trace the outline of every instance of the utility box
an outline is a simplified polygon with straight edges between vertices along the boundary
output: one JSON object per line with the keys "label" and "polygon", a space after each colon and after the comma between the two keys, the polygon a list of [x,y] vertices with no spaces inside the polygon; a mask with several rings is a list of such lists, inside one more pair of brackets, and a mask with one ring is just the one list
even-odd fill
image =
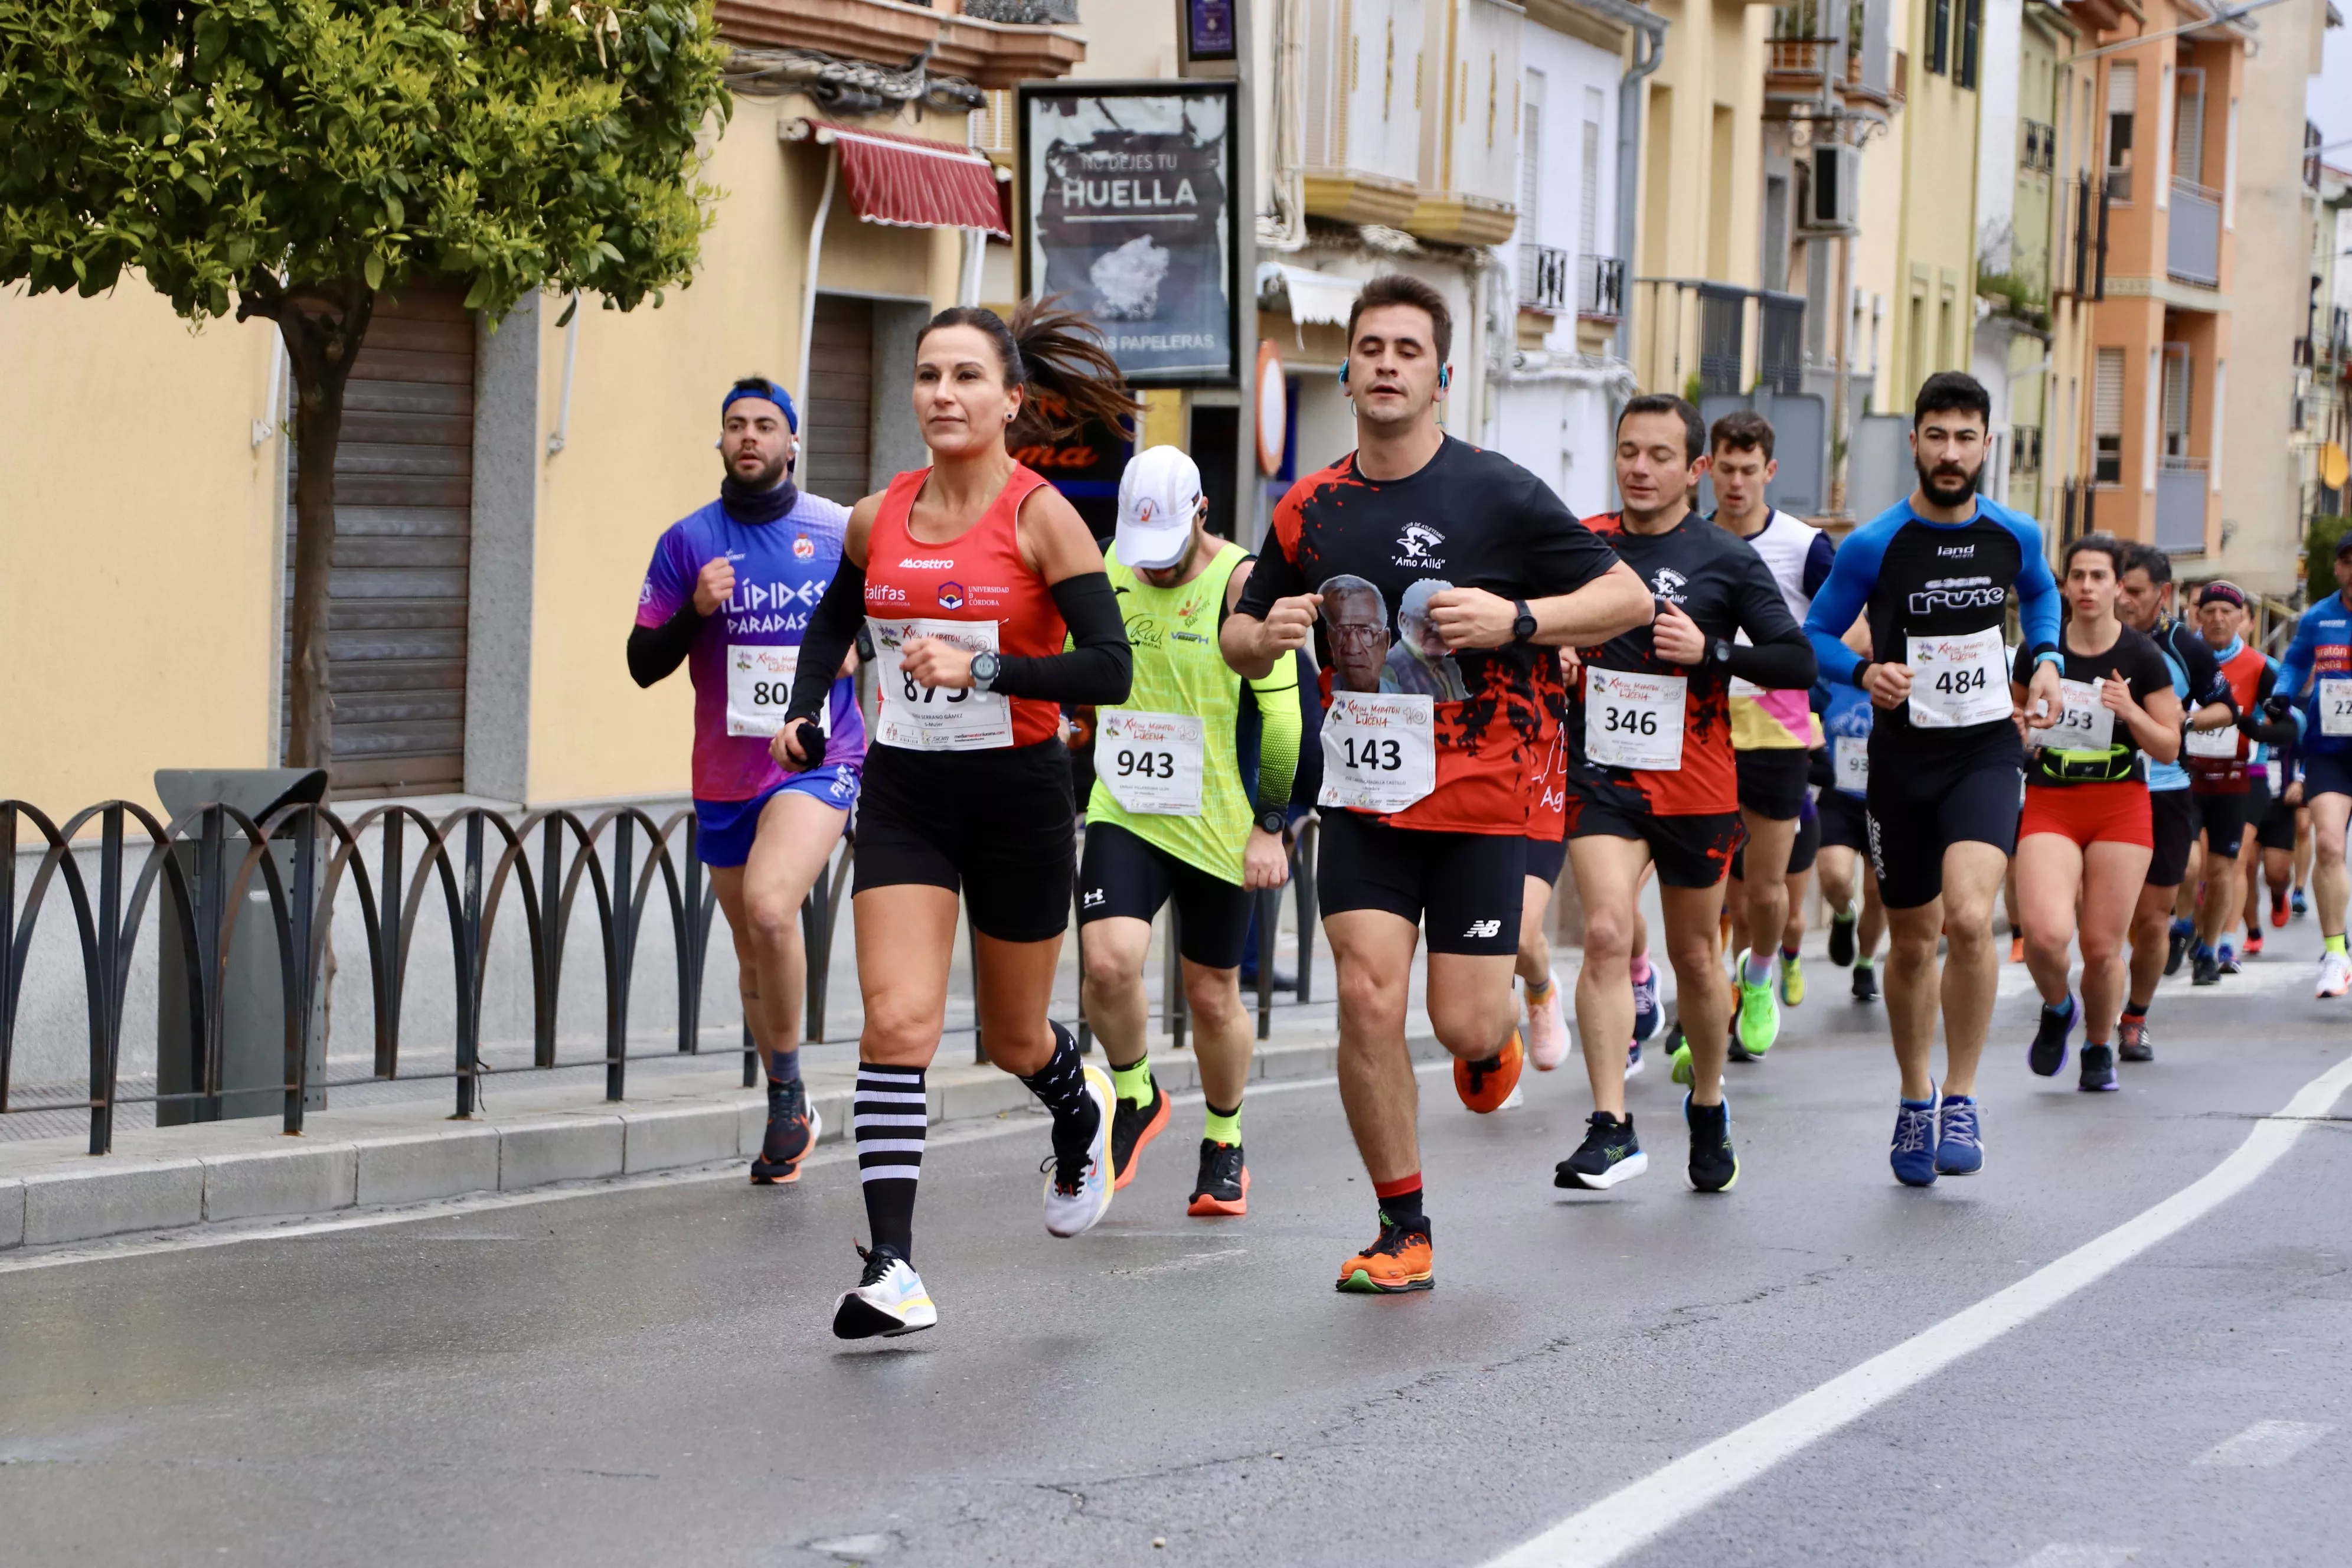
{"label": "utility box", "polygon": [[[262,870],[257,866],[242,896],[222,978],[221,1073],[218,1092],[194,1099],[161,1099],[205,1089],[192,1023],[184,950],[187,939],[177,900],[161,885],[153,895],[158,912],[157,1122],[163,1125],[282,1114],[287,1074],[280,962],[273,905]],[[227,769],[220,770],[159,770],[153,777],[166,814],[175,818],[215,802],[236,808],[257,823],[288,805],[322,801],[329,775],[320,769]],[[328,989],[323,977],[312,1002],[306,1044],[306,1110],[323,1108]],[[202,845],[184,840],[171,850],[187,880],[192,905],[201,911],[207,896]],[[228,829],[218,871],[224,900],[251,844],[233,824]],[[268,847],[289,900],[294,893],[296,844],[289,829]],[[334,844],[322,833],[313,859],[314,898],[323,893],[326,866]],[[326,921],[332,914],[321,901],[316,918]]]}

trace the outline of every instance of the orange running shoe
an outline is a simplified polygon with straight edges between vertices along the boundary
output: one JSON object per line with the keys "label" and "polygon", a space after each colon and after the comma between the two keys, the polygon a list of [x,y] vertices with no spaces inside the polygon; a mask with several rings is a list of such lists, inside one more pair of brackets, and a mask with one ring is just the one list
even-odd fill
{"label": "orange running shoe", "polygon": [[1433,1289],[1431,1235],[1426,1219],[1412,1229],[1389,1222],[1384,1214],[1381,1233],[1370,1247],[1344,1261],[1336,1286],[1339,1290],[1361,1293],[1399,1293]]}
{"label": "orange running shoe", "polygon": [[2021,934],[2013,933],[2010,946],[2009,962],[2013,964],[2024,963],[2024,951]]}
{"label": "orange running shoe", "polygon": [[1462,1103],[1475,1113],[1488,1114],[1503,1107],[1518,1085],[1526,1057],[1519,1030],[1515,1027],[1498,1056],[1483,1062],[1469,1062],[1457,1057],[1454,1063],[1454,1082]]}
{"label": "orange running shoe", "polygon": [[1204,1137],[1200,1149],[1198,1177],[1186,1212],[1192,1217],[1239,1217],[1246,1215],[1250,1179],[1241,1145],[1222,1143]]}

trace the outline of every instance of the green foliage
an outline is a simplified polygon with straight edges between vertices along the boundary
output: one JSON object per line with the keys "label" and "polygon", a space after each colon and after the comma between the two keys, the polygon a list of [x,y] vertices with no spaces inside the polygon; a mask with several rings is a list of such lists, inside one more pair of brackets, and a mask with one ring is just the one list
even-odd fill
{"label": "green foliage", "polygon": [[235,297],[341,279],[381,290],[421,271],[469,279],[468,303],[495,316],[539,288],[593,291],[624,310],[690,277],[712,192],[695,178],[697,137],[729,108],[708,0],[558,4],[528,0],[0,0],[0,281],[95,296],[134,269],[192,320],[228,314]]}
{"label": "green foliage", "polygon": [[2338,591],[2333,569],[2336,542],[2352,523],[2352,517],[2319,515],[2310,518],[2305,544],[2305,563],[2306,603],[2316,604]]}
{"label": "green foliage", "polygon": [[1699,405],[1703,396],[1703,381],[1698,372],[1692,372],[1686,376],[1681,395],[1695,406]]}
{"label": "green foliage", "polygon": [[1977,294],[1994,302],[1997,310],[2045,332],[2049,328],[2048,300],[2039,280],[2026,274],[1979,270],[1977,276]]}

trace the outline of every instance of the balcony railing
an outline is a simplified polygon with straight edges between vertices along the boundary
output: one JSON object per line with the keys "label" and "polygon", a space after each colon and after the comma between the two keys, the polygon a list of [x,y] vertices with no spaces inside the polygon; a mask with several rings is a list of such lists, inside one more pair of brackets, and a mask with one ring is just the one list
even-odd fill
{"label": "balcony railing", "polygon": [[1522,307],[1555,314],[1564,314],[1570,310],[1571,254],[1564,249],[1523,242],[1518,248],[1518,302]]}
{"label": "balcony railing", "polygon": [[2164,458],[2158,476],[2154,542],[2158,548],[2172,552],[2202,552],[2205,548],[2209,477],[2206,459],[2194,458]]}
{"label": "balcony railing", "polygon": [[1578,311],[1580,316],[1613,321],[1623,315],[1624,262],[1620,258],[1585,255],[1578,259]]}
{"label": "balcony railing", "polygon": [[2219,193],[2183,179],[2172,181],[2171,216],[2168,233],[2167,271],[2173,279],[2218,288],[2221,208]]}

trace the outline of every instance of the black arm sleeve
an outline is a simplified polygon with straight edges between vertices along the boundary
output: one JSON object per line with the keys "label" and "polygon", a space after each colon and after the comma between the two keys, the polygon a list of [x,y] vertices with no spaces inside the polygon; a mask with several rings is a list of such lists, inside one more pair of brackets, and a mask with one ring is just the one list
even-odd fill
{"label": "black arm sleeve", "polygon": [[642,688],[647,688],[668,676],[683,662],[707,618],[696,610],[690,597],[659,627],[634,626],[627,644],[627,661],[632,679]]}
{"label": "black arm sleeve", "polygon": [[1115,705],[1127,700],[1132,680],[1131,651],[1118,606],[1105,573],[1098,572],[1071,576],[1051,585],[1051,594],[1067,626],[1074,647],[1061,653],[1040,656],[1002,656],[1001,671],[992,689],[1007,695],[1076,704]]}
{"label": "black arm sleeve", "polygon": [[1817,658],[1809,640],[1791,624],[1791,631],[1771,640],[1751,645],[1733,645],[1725,666],[1733,674],[1769,690],[1792,690],[1810,687],[1818,676]]}
{"label": "black arm sleeve", "polygon": [[2240,714],[2237,728],[2257,742],[2277,747],[2290,744],[2295,738],[2295,727],[2292,714],[2278,720],[2268,719],[2265,707],[2275,690],[2275,671],[2266,666],[2258,679],[2253,708]]}
{"label": "black arm sleeve", "polygon": [[814,718],[824,710],[831,688],[849,649],[863,629],[866,571],[845,556],[839,561],[833,577],[803,632],[788,711],[788,719]]}

